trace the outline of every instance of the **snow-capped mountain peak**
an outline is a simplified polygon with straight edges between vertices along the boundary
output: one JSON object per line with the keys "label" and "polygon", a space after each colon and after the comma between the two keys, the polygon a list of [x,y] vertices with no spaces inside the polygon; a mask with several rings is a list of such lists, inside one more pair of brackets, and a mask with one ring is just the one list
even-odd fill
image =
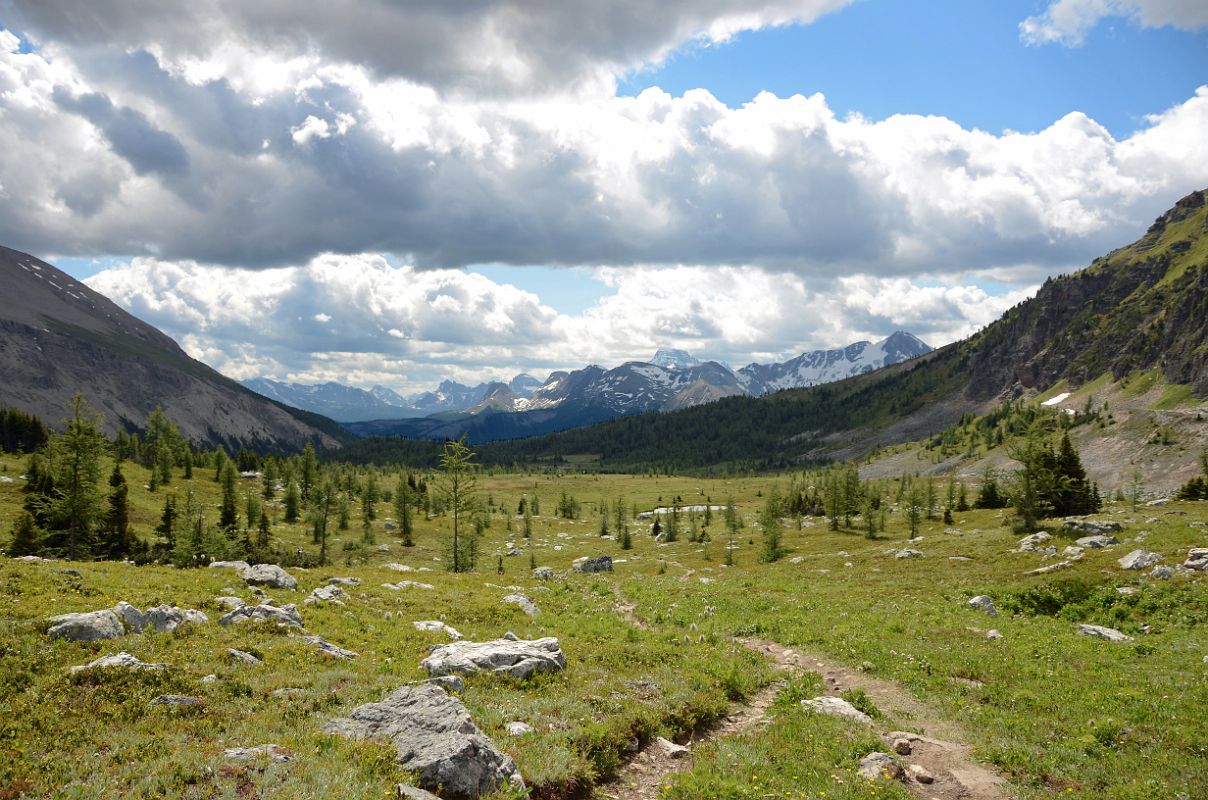
{"label": "snow-capped mountain peak", "polygon": [[684,350],[668,348],[659,348],[648,363],[665,369],[678,370],[686,369],[700,364],[700,361]]}

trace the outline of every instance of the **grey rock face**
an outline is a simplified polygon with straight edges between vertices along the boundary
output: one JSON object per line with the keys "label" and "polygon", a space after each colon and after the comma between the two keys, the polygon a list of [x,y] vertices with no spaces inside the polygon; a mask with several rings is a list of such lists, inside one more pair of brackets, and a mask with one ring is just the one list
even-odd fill
{"label": "grey rock face", "polygon": [[291,575],[278,565],[268,564],[259,564],[240,570],[241,577],[250,585],[257,586],[267,586],[271,588],[289,590],[296,590],[297,582]]}
{"label": "grey rock face", "polygon": [[[142,625],[136,629],[140,631],[149,628],[159,633],[172,632],[185,623],[197,624],[205,624],[209,622],[208,617],[203,613],[194,609],[185,610],[175,606],[160,605],[147,610],[143,615]],[[133,609],[136,613],[138,609]]]}
{"label": "grey rock face", "polygon": [[493,791],[510,782],[523,787],[523,782],[515,763],[476,727],[461,702],[447,694],[442,688],[427,683],[401,687],[381,702],[359,706],[346,718],[333,719],[323,727],[326,732],[354,739],[372,738],[389,741],[396,748],[396,760],[402,768],[416,772],[422,788],[443,792],[442,796],[463,800],[468,800]]}
{"label": "grey rock face", "polygon": [[989,596],[981,595],[973,598],[968,601],[967,605],[971,607],[982,611],[988,615],[994,617],[998,616],[998,610]]}
{"label": "grey rock face", "polygon": [[537,616],[540,612],[534,602],[524,595],[520,594],[509,594],[503,598],[501,602],[507,604],[513,604],[517,606],[527,615],[531,617]]}
{"label": "grey rock face", "polygon": [[904,771],[891,754],[880,752],[874,752],[867,755],[861,759],[857,770],[859,775],[867,780],[871,781],[882,779],[902,780],[904,776]]}
{"label": "grey rock face", "polygon": [[349,660],[356,657],[357,653],[340,647],[333,644],[321,637],[317,636],[304,636],[302,640],[314,645],[320,653],[329,657],[344,660]]}
{"label": "grey rock face", "polygon": [[1089,624],[1080,624],[1078,633],[1084,635],[1103,639],[1114,642],[1124,642],[1133,641],[1133,637],[1128,636],[1117,630],[1107,627]]}
{"label": "grey rock face", "polygon": [[866,714],[853,706],[847,701],[837,697],[829,696],[821,696],[808,700],[801,701],[802,705],[813,710],[818,713],[831,716],[838,716],[865,724],[872,725],[872,719]]}
{"label": "grey rock face", "polygon": [[324,602],[342,606],[344,603],[352,598],[344,589],[337,585],[326,585],[314,589],[304,602],[306,604],[315,604]]}
{"label": "grey rock face", "polygon": [[1111,546],[1118,545],[1119,541],[1116,537],[1102,534],[1081,537],[1075,541],[1079,546],[1099,549]]}
{"label": "grey rock face", "polygon": [[283,607],[279,607],[267,605],[245,606],[238,608],[219,618],[218,622],[221,626],[246,622],[250,620],[268,620],[284,626],[302,628],[302,619],[294,604],[290,604]]}
{"label": "grey rock face", "polygon": [[1160,554],[1142,549],[1138,549],[1131,552],[1117,561],[1122,569],[1135,570],[1146,569],[1158,563],[1162,558]]}
{"label": "grey rock face", "polygon": [[613,572],[613,562],[610,556],[605,555],[593,558],[589,558],[579,564],[575,567],[576,571],[583,573]]}
{"label": "grey rock face", "polygon": [[421,681],[421,683],[427,683],[439,686],[450,692],[454,692],[461,693],[464,689],[464,682],[460,676],[454,675],[446,675],[429,678],[425,681]]}
{"label": "grey rock face", "polygon": [[159,663],[151,663],[143,662],[128,652],[122,651],[113,655],[101,657],[85,665],[73,666],[71,670],[72,674],[87,670],[102,669],[158,670],[163,670],[167,668],[167,664]]}
{"label": "grey rock face", "polygon": [[550,637],[534,640],[520,640],[510,634],[503,638],[485,642],[458,642],[436,647],[420,664],[430,675],[471,674],[482,671],[506,674],[516,678],[524,678],[538,672],[556,672],[564,669],[566,661],[557,639]]}
{"label": "grey rock face", "polygon": [[122,620],[116,612],[110,609],[81,613],[71,613],[53,617],[46,620],[51,624],[46,633],[52,638],[79,641],[98,641],[123,637],[125,633]]}
{"label": "grey rock face", "polygon": [[1191,548],[1183,565],[1187,569],[1199,571],[1208,571],[1208,548]]}

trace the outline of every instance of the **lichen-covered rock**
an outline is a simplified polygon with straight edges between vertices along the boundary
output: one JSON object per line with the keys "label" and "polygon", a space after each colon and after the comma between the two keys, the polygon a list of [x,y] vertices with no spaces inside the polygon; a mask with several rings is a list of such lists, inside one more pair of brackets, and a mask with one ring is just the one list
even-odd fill
{"label": "lichen-covered rock", "polygon": [[314,589],[304,602],[306,604],[311,605],[324,602],[342,606],[345,601],[351,600],[351,597],[344,589],[337,585],[326,585]]}
{"label": "lichen-covered rock", "polygon": [[859,775],[869,781],[882,780],[904,780],[904,772],[901,766],[892,755],[881,752],[874,752],[868,754],[861,759],[857,770]]}
{"label": "lichen-covered rock", "polygon": [[74,666],[70,669],[73,674],[84,671],[100,669],[158,670],[165,670],[168,665],[161,663],[151,663],[143,662],[128,652],[122,651],[113,655],[101,657],[84,665]]}
{"label": "lichen-covered rock", "polygon": [[515,763],[496,746],[473,722],[462,703],[439,687],[429,684],[418,684],[403,687],[393,692],[384,701],[359,706],[346,718],[333,719],[324,726],[325,732],[354,739],[369,738],[388,741],[395,747],[397,763],[404,769],[415,773],[422,788],[441,792],[444,797],[460,800],[469,800],[494,791],[509,783],[523,788],[523,782]]}
{"label": "lichen-covered rock", "polygon": [[483,671],[509,675],[516,678],[524,678],[538,672],[554,672],[564,670],[566,661],[557,639],[550,637],[533,640],[521,640],[509,633],[503,638],[485,642],[458,642],[435,647],[421,665],[430,675],[468,674]]}
{"label": "lichen-covered rock", "polygon": [[244,606],[238,608],[219,618],[218,623],[223,626],[246,622],[250,620],[265,620],[275,622],[280,625],[299,628],[303,626],[301,617],[293,603],[282,607],[268,605]]}
{"label": "lichen-covered rock", "polygon": [[99,611],[63,614],[48,619],[49,627],[47,633],[51,638],[78,641],[98,641],[119,638],[126,634],[121,617],[112,608]]}
{"label": "lichen-covered rock", "polygon": [[820,696],[810,699],[801,701],[802,706],[813,710],[818,713],[831,716],[838,716],[865,724],[872,725],[872,718],[841,698],[832,696]]}
{"label": "lichen-covered rock", "polygon": [[1076,544],[1082,547],[1087,547],[1097,549],[1118,545],[1119,541],[1116,537],[1104,534],[1098,534],[1082,537],[1076,540]]}
{"label": "lichen-covered rock", "polygon": [[289,590],[296,590],[297,582],[288,572],[278,565],[270,564],[258,564],[241,570],[240,575],[247,584],[255,586],[267,586],[271,588]]}

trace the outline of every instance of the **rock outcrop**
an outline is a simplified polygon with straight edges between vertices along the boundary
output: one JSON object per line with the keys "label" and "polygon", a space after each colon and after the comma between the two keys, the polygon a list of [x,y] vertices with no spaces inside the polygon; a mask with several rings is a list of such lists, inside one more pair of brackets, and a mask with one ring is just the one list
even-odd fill
{"label": "rock outcrop", "polygon": [[485,642],[458,642],[435,647],[420,664],[430,675],[471,674],[482,671],[508,675],[517,678],[525,678],[537,672],[554,672],[563,670],[567,662],[556,638],[549,637],[533,640],[521,640],[510,633],[499,639]]}

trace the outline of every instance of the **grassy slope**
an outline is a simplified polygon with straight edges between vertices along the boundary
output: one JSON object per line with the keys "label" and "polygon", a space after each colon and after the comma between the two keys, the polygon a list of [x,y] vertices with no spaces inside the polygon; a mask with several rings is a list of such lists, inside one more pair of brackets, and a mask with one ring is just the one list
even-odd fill
{"label": "grassy slope", "polygon": [[[556,635],[569,655],[567,673],[523,683],[480,677],[468,681],[464,700],[480,726],[514,757],[540,796],[561,796],[614,764],[633,735],[680,734],[768,680],[767,670],[729,637],[754,634],[816,649],[903,684],[971,732],[980,755],[1016,778],[1022,797],[1125,798],[1195,796],[1208,777],[1201,711],[1208,699],[1203,660],[1208,587],[1202,575],[1155,583],[1114,566],[1131,541],[1111,552],[1091,551],[1074,568],[1048,576],[1022,575],[1043,562],[1038,555],[1007,552],[1016,540],[990,511],[958,517],[955,535],[938,522],[924,525],[921,560],[896,560],[885,553],[906,537],[895,514],[884,542],[814,524],[786,537],[802,563],[756,564],[759,536],[751,518],[774,479],[716,481],[687,478],[495,475],[484,478],[484,492],[513,510],[522,493],[538,493],[547,516],[562,489],[584,502],[586,521],[536,518],[536,562],[563,570],[579,555],[609,554],[626,560],[613,576],[572,576],[539,586],[529,579],[528,556],[504,559],[505,575],[495,575],[493,553],[505,540],[526,543],[496,515],[479,573],[405,575],[382,568],[388,559],[439,568],[441,521],[420,524],[417,548],[406,552],[378,528],[389,554],[333,547],[338,566],[297,572],[301,592],[270,591],[280,602],[297,602],[331,574],[362,577],[347,607],[302,607],[308,630],[362,654],[352,662],[324,661],[302,643],[265,628],[224,629],[214,624],[177,636],[144,635],[102,644],[51,642],[41,634],[39,620],[51,614],[109,607],[122,598],[144,608],[163,601],[219,614],[211,599],[229,590],[250,597],[232,572],[127,565],[0,562],[0,751],[0,789],[26,785],[34,796],[92,797],[143,796],[235,797],[251,783],[260,796],[353,798],[381,794],[401,776],[382,746],[339,741],[319,733],[323,722],[421,675],[417,664],[437,636],[412,630],[410,620],[444,618],[469,638],[492,638],[510,629],[522,636]],[[693,771],[669,782],[669,797],[906,797],[899,788],[865,788],[849,772],[871,744],[862,733],[804,713],[791,699],[814,689],[807,675],[776,704],[771,728],[704,749]],[[602,496],[647,508],[680,494],[685,502],[716,501],[733,493],[748,517],[735,568],[724,568],[717,519],[712,544],[657,544],[640,535],[630,554],[601,539],[589,505]],[[1188,546],[1204,546],[1206,505],[1190,503],[1137,514],[1118,508],[1128,533],[1176,564]],[[71,679],[66,668],[121,649],[177,668],[166,677]],[[267,742],[288,747],[297,757],[286,765],[227,766],[222,748]],[[142,490],[137,469],[128,466],[138,529],[151,527],[162,497]],[[1117,645],[1077,636],[1075,622],[1107,623],[1139,637],[1135,644]],[[176,712],[146,708],[147,700],[167,691],[202,696],[203,710]],[[499,601],[512,584],[522,586],[544,611],[535,621]],[[631,627],[613,609],[615,589],[635,601],[650,630]],[[965,598],[989,593],[1005,614],[993,621],[963,606]],[[0,483],[0,530],[6,529],[19,499],[17,484]],[[226,646],[264,655],[262,668],[237,668],[225,659]],[[397,593],[379,584],[404,578],[427,580],[438,588]],[[511,739],[502,726],[515,718],[534,724],[539,733]],[[278,525],[281,539],[311,548],[304,530]],[[214,503],[217,486],[199,471],[193,487]],[[969,627],[997,627],[1006,639],[988,641]],[[304,690],[289,701],[274,699],[270,691],[287,686]],[[0,475],[14,475],[20,464],[0,459]],[[951,681],[954,677],[980,680],[982,689]],[[343,540],[360,540],[356,518]],[[1133,597],[1115,592],[1125,584],[1140,589]]]}

